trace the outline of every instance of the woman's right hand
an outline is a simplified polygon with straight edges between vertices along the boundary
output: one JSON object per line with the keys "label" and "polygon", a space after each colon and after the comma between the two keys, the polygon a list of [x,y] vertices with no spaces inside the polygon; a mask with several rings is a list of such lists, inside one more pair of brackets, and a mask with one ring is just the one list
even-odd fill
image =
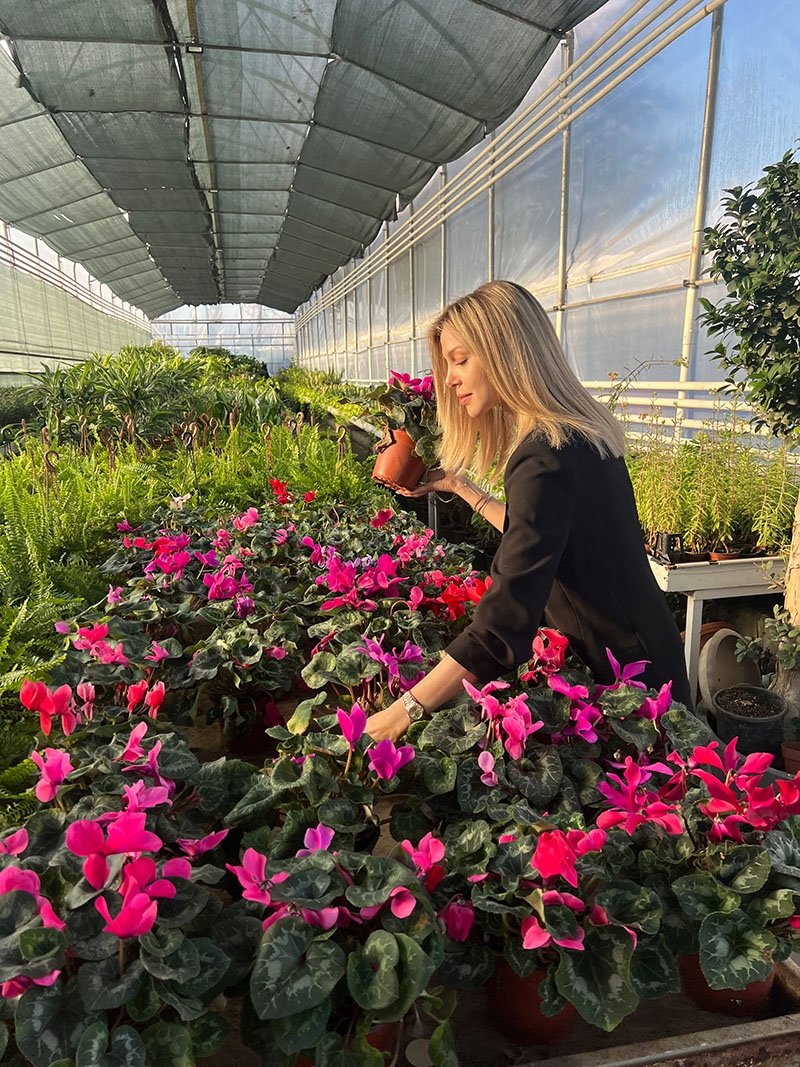
{"label": "woman's right hand", "polygon": [[458,481],[454,476],[440,469],[434,469],[427,472],[426,480],[422,482],[414,490],[396,489],[397,494],[412,498],[420,498],[434,492],[445,493],[458,493]]}

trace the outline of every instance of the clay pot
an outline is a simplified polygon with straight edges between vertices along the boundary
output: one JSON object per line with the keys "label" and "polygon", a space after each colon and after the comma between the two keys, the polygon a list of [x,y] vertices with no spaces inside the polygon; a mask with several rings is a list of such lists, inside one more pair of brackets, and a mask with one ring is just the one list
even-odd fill
{"label": "clay pot", "polygon": [[679,966],[684,993],[703,1009],[712,1012],[744,1017],[759,1015],[766,1011],[776,972],[776,966],[764,981],[751,983],[741,990],[724,989],[720,990],[712,989],[703,974],[698,955],[686,955],[679,958]]}
{"label": "clay pot", "polygon": [[490,1018],[500,1031],[518,1043],[550,1043],[556,1041],[567,1033],[573,1024],[576,1014],[574,1006],[568,1003],[556,1016],[548,1017],[542,1013],[539,992],[539,987],[547,972],[540,968],[524,979],[517,975],[504,959],[498,959],[492,976],[487,986],[487,992]]}
{"label": "clay pot", "polygon": [[781,753],[784,770],[788,773],[794,775],[800,772],[800,741],[784,741],[781,745]]}
{"label": "clay pot", "polygon": [[[716,732],[722,741],[726,743],[738,737],[737,750],[743,755],[759,752],[767,752],[777,756],[780,751],[783,735],[783,721],[787,712],[787,704],[779,694],[755,685],[735,685],[718,691],[713,698],[713,707],[717,724]],[[769,708],[769,714],[748,714],[735,710],[737,696],[749,699],[759,706]]]}
{"label": "clay pot", "polygon": [[384,436],[377,446],[377,456],[372,474],[372,479],[391,489],[401,488],[410,490],[416,487],[426,469],[426,465],[415,452],[414,442],[405,430],[387,428]]}
{"label": "clay pot", "polygon": [[[376,1024],[367,1035],[367,1043],[380,1052],[393,1053],[397,1043],[399,1032],[402,1024],[399,1020]],[[295,1063],[295,1067],[314,1067],[315,1059],[304,1054],[298,1054]]]}
{"label": "clay pot", "polygon": [[741,550],[737,551],[731,552],[723,552],[713,551],[709,552],[709,557],[712,562],[716,562],[740,559],[743,554]]}
{"label": "clay pot", "polygon": [[708,562],[710,558],[710,552],[691,552],[687,551],[682,554],[681,563],[693,563]]}

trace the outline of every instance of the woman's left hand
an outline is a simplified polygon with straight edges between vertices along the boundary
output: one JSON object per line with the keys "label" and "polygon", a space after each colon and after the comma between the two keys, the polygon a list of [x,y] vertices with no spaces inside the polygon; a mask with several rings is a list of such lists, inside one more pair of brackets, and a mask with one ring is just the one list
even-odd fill
{"label": "woman's left hand", "polygon": [[401,701],[397,700],[387,708],[372,715],[367,719],[365,731],[376,742],[387,738],[393,742],[397,741],[406,731],[411,723],[405,707]]}

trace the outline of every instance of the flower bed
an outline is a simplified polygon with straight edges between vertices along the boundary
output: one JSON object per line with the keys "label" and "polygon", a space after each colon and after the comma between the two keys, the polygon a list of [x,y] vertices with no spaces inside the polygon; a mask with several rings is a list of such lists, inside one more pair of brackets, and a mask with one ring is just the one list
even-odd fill
{"label": "flower bed", "polygon": [[[388,510],[357,521],[275,481],[272,503],[213,526],[179,510],[122,533],[123,543],[106,568],[121,577],[109,589],[105,611],[61,624],[68,654],[49,684],[29,679],[19,697],[42,728],[35,754],[39,811],[0,840],[2,1034],[37,1067],[62,1061],[182,1064],[213,1053],[225,1038],[221,995],[245,997],[243,1037],[280,1067],[312,1048],[320,1065],[379,1063],[369,1037],[374,1023],[399,1021],[412,1006],[431,1019],[430,1058],[443,1067],[456,1061],[449,1020],[458,991],[483,984],[501,959],[520,977],[540,969],[542,1012],[551,1016],[570,1004],[592,1025],[611,1031],[641,1003],[680,989],[678,960],[694,952],[711,987],[739,989],[765,976],[789,952],[800,927],[800,779],[769,780],[769,756],[738,757],[732,744],[724,748],[664,688],[650,693],[637,680],[643,665],[612,663],[616,681],[600,687],[574,667],[562,635],[543,629],[516,680],[475,688],[408,732],[402,744],[372,743],[363,731],[367,713],[410,685],[466,621],[486,586],[464,551],[443,545]],[[254,707],[274,752],[261,766],[232,757],[198,765],[179,726],[200,714],[233,730]],[[379,856],[369,851],[387,798],[394,852]],[[275,715],[274,701],[302,685],[307,689],[287,723]]]}

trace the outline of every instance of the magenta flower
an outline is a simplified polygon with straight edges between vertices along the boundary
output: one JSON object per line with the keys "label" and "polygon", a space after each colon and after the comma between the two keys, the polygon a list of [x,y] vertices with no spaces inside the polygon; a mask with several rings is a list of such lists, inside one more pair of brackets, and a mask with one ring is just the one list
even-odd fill
{"label": "magenta flower", "polygon": [[492,787],[498,785],[498,778],[494,771],[495,761],[494,757],[488,750],[482,752],[478,757],[478,764],[482,772],[481,777],[481,782],[488,787]]}
{"label": "magenta flower", "polygon": [[127,743],[121,754],[116,759],[122,762],[132,762],[144,757],[144,752],[140,743],[147,732],[148,728],[147,723],[142,722],[132,729]]}
{"label": "magenta flower", "polygon": [[337,708],[337,717],[341,731],[352,751],[364,733],[366,722],[366,715],[358,703],[353,703],[349,715],[341,708]]}
{"label": "magenta flower", "polygon": [[132,857],[147,851],[156,851],[162,847],[163,842],[158,836],[145,829],[146,813],[122,812],[116,814],[114,821],[108,823],[108,834],[104,834],[103,827],[95,820],[78,820],[68,826],[66,834],[66,846],[73,854],[84,857],[83,872],[86,879],[93,888],[100,889],[105,885],[109,875],[107,856],[120,854]]}
{"label": "magenta flower", "polygon": [[566,697],[571,701],[583,699],[588,699],[589,694],[588,689],[584,686],[579,685],[571,686],[561,676],[549,676],[547,679],[547,685],[554,691]]}
{"label": "magenta flower", "polygon": [[395,776],[399,770],[414,758],[415,752],[412,746],[403,746],[396,748],[393,742],[388,738],[384,738],[369,750],[367,754],[371,768],[380,780],[389,780]]}
{"label": "magenta flower", "polygon": [[155,721],[159,710],[165,698],[165,685],[163,681],[157,681],[145,695],[144,702],[148,710],[148,716]]}
{"label": "magenta flower", "polygon": [[540,875],[544,879],[555,877],[562,877],[573,886],[577,886],[578,882],[577,873],[575,867],[577,856],[570,844],[566,834],[559,829],[542,833],[539,837],[536,848],[531,860],[531,865]]}
{"label": "magenta flower", "polygon": [[471,931],[475,919],[474,908],[470,903],[453,899],[437,913],[439,919],[443,921],[447,936],[452,940],[458,942],[466,941]]}
{"label": "magenta flower", "polygon": [[146,660],[158,663],[169,657],[169,651],[154,640],[152,643],[150,652],[144,656],[145,660]]}
{"label": "magenta flower", "polygon": [[67,622],[63,620],[60,620],[54,623],[54,628],[55,632],[61,635],[65,635],[71,632],[71,625]]}
{"label": "magenta flower", "polygon": [[285,658],[287,654],[286,650],[280,646],[275,645],[266,650],[266,655],[270,658],[277,660],[281,660]]}
{"label": "magenta flower", "polygon": [[317,851],[327,851],[331,845],[334,835],[334,830],[319,823],[316,828],[309,828],[306,832],[304,838],[304,844],[306,846],[295,854],[299,857],[309,855]]}
{"label": "magenta flower", "polygon": [[636,688],[646,690],[647,686],[641,682],[633,680],[645,670],[650,661],[646,660],[632,662],[622,667],[609,648],[606,648],[606,653],[614,674],[615,682],[610,686],[604,686],[598,687],[599,691],[616,688],[620,685],[626,685]]}
{"label": "magenta flower", "polygon": [[103,623],[88,627],[79,627],[77,635],[73,641],[74,647],[78,650],[91,650],[99,643],[105,640],[108,635],[108,626]]}
{"label": "magenta flower", "polygon": [[86,720],[92,720],[94,704],[96,694],[94,684],[87,682],[81,682],[76,687],[76,693],[78,697],[83,703],[80,709],[81,716]]}
{"label": "magenta flower", "polygon": [[415,908],[417,903],[415,896],[406,888],[402,886],[397,886],[389,893],[390,909],[393,915],[398,918],[404,919],[411,915]]}
{"label": "magenta flower", "polygon": [[122,602],[122,586],[113,587],[109,583],[107,595],[107,605],[115,605]]}
{"label": "magenta flower", "polygon": [[544,947],[554,943],[568,949],[583,950],[584,932],[583,928],[579,926],[576,938],[558,938],[551,935],[539,922],[535,916],[530,916],[521,922],[521,932],[523,940],[523,948],[527,950],[533,950]]}
{"label": "magenta flower", "polygon": [[245,596],[237,596],[235,599],[235,610],[238,617],[244,619],[255,612],[255,603],[252,598]]}
{"label": "magenta flower", "polygon": [[8,855],[19,856],[28,847],[29,837],[27,830],[23,828],[6,835],[4,838],[0,839],[0,855]]}
{"label": "magenta flower", "polygon": [[234,518],[232,524],[238,532],[244,532],[249,529],[259,521],[259,511],[254,507],[250,507],[245,512]]}
{"label": "magenta flower", "polygon": [[145,893],[135,893],[123,899],[121,907],[116,917],[112,917],[106,900],[101,896],[94,901],[96,909],[106,921],[104,932],[111,933],[121,939],[143,936],[151,931],[157,917],[157,902]]}
{"label": "magenta flower", "polygon": [[148,690],[148,683],[146,679],[142,680],[129,686],[126,693],[127,703],[128,714],[132,714],[138,705],[142,703]]}
{"label": "magenta flower", "polygon": [[129,661],[124,652],[123,644],[120,640],[115,646],[110,646],[105,642],[101,642],[93,648],[100,662],[106,665],[116,665],[129,666]]}
{"label": "magenta flower", "polygon": [[266,877],[266,869],[267,857],[252,848],[248,848],[243,856],[241,865],[226,864],[227,869],[231,871],[238,879],[243,889],[243,898],[269,906],[271,902],[271,895],[268,888],[269,882]]}
{"label": "magenta flower", "polygon": [[441,863],[445,855],[445,847],[443,842],[435,837],[429,832],[420,841],[415,848],[408,839],[401,842],[401,846],[407,853],[415,866],[417,875],[426,875]]}
{"label": "magenta flower", "polygon": [[40,770],[41,777],[35,788],[35,795],[41,802],[46,803],[52,801],[57,795],[58,787],[74,769],[68,754],[57,749],[47,748],[44,753],[44,758],[36,749],[31,753],[30,758]]}
{"label": "magenta flower", "polygon": [[139,764],[127,766],[123,768],[123,773],[139,773],[152,778],[156,781],[159,786],[165,787],[170,795],[175,791],[175,784],[172,780],[164,778],[161,774],[158,762],[158,756],[162,747],[162,741],[158,739],[148,752],[144,766]]}
{"label": "magenta flower", "polygon": [[[170,792],[165,786],[146,787],[144,781],[140,779],[131,786],[125,786],[122,791],[125,802],[125,810],[129,812],[137,812],[144,811],[157,806],[170,803]],[[115,813],[109,813],[105,816],[99,816],[98,821],[106,821],[115,817]]]}
{"label": "magenta flower", "polygon": [[211,833],[200,839],[191,839],[181,838],[176,840],[176,844],[189,856],[194,858],[214,849],[227,837],[229,830],[226,829]]}

